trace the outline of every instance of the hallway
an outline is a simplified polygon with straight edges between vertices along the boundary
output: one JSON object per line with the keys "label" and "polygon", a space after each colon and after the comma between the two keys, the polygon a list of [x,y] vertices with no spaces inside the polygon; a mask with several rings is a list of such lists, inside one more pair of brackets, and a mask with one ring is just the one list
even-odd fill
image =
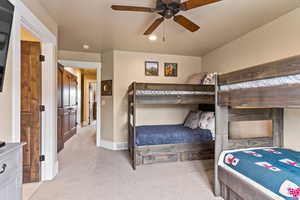
{"label": "hallway", "polygon": [[97,148],[95,144],[96,131],[95,127],[86,127],[79,130],[79,133],[66,143],[65,149],[59,155],[59,174],[54,181],[43,183],[30,200],[98,200],[102,199],[107,200],[190,200],[198,199],[209,200],[219,199],[214,197],[211,191],[208,176],[211,177],[213,164],[212,160],[203,162],[199,161],[176,163],[170,163],[144,166],[137,169],[137,171],[133,171],[127,157],[127,151],[112,151],[101,148]]}

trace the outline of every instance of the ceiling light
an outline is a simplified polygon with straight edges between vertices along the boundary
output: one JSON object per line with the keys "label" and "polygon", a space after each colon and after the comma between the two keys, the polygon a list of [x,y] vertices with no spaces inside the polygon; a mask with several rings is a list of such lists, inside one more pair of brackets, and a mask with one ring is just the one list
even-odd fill
{"label": "ceiling light", "polygon": [[155,35],[151,35],[147,38],[151,41],[156,41],[157,40],[157,36]]}
{"label": "ceiling light", "polygon": [[85,44],[83,45],[83,49],[87,50],[91,47],[89,45]]}

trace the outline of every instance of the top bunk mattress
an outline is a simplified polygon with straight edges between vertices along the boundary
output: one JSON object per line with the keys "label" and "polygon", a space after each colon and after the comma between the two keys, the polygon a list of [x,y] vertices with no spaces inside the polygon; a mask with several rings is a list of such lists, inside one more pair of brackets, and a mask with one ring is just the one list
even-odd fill
{"label": "top bunk mattress", "polygon": [[177,124],[179,125],[162,125],[144,126],[140,126],[136,127],[136,140],[137,146],[155,145],[168,144],[190,143],[205,142],[209,142],[213,140],[212,134],[210,130],[201,129],[199,128],[195,129],[191,129],[183,126],[182,124]]}
{"label": "top bunk mattress", "polygon": [[169,95],[214,95],[215,93],[211,91],[187,91],[169,90],[137,90],[136,93],[137,96],[152,96]]}
{"label": "top bunk mattress", "polygon": [[228,91],[242,89],[257,88],[262,87],[266,87],[279,86],[296,84],[300,84],[300,74],[295,74],[297,75],[291,75],[279,77],[264,79],[260,80],[250,81],[239,83],[232,84],[226,85],[222,85],[220,88],[221,91]]}
{"label": "top bunk mattress", "polygon": [[259,189],[267,193],[274,199],[284,199],[291,200],[300,199],[300,152],[281,148],[258,148],[254,149],[250,149],[234,151],[226,151],[222,153],[219,161],[219,165],[239,176]]}

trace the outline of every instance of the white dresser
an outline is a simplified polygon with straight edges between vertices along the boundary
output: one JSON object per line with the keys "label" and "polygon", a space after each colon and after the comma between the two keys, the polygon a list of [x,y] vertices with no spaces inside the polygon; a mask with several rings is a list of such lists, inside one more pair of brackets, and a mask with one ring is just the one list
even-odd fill
{"label": "white dresser", "polygon": [[15,144],[10,143],[5,145],[7,146],[0,148],[0,200],[21,200],[22,198],[22,148],[23,144]]}

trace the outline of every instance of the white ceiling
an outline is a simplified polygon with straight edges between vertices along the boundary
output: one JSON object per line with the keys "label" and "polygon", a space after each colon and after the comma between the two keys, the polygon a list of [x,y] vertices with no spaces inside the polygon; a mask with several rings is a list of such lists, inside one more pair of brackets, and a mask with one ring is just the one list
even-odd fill
{"label": "white ceiling", "polygon": [[163,43],[162,39],[163,25],[154,33],[158,35],[159,40],[155,42],[151,42],[143,36],[143,33],[148,27],[158,16],[157,14],[134,12],[118,12],[111,10],[110,6],[113,4],[145,6],[155,7],[155,0],[50,0],[40,0],[42,4],[49,12],[59,25],[59,50],[83,51],[82,45],[86,43],[90,45],[90,52],[101,52],[112,49],[173,54],[200,56],[237,38],[258,27],[263,25],[292,10],[300,6],[300,0],[224,0],[220,2],[203,7],[194,9],[187,12],[181,13],[202,27],[197,33],[190,33],[171,20],[168,20],[165,24],[167,35],[167,41]]}

